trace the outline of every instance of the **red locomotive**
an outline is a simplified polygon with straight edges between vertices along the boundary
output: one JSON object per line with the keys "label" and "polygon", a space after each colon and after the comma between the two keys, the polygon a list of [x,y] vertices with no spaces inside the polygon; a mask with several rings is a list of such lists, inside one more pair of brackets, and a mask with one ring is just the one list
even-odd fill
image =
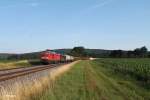
{"label": "red locomotive", "polygon": [[41,53],[41,58],[40,58],[42,62],[42,63],[46,64],[55,63],[65,62],[69,62],[74,60],[74,57],[73,57],[69,55],[64,55],[54,52],[50,50],[47,50]]}
{"label": "red locomotive", "polygon": [[47,64],[52,63],[56,63],[60,62],[61,58],[61,54],[58,54],[49,50],[44,51],[41,55],[41,59],[42,63]]}

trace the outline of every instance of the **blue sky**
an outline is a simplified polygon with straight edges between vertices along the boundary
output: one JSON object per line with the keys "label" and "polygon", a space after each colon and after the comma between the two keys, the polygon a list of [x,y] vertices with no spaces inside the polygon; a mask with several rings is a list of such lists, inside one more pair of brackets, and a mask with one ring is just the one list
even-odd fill
{"label": "blue sky", "polygon": [[71,48],[75,46],[84,46],[87,48],[113,49],[123,49],[128,50],[132,49],[146,45],[150,50],[150,0],[1,0],[0,3],[0,52],[18,53],[25,52],[37,51],[42,50],[49,48],[49,49],[62,48]]}

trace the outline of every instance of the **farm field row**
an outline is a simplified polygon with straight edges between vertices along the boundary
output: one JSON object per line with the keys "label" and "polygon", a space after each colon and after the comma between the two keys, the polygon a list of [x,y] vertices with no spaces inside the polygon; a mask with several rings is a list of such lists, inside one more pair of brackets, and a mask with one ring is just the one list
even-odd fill
{"label": "farm field row", "polygon": [[126,78],[134,79],[135,80],[139,82],[139,84],[143,85],[144,86],[146,87],[144,88],[150,88],[150,84],[149,86],[150,82],[150,59],[146,59],[142,58],[144,59],[103,59],[95,61],[100,63],[99,64],[103,67],[108,69],[109,70],[113,71],[113,73],[118,73],[118,75],[122,75],[126,76]]}
{"label": "farm field row", "polygon": [[[77,64],[73,66],[71,70],[67,72],[63,75],[59,77],[50,85],[49,89],[45,90],[42,94],[33,97],[32,100],[150,100],[150,91],[148,87],[147,86],[148,80],[142,80],[136,77],[137,74],[132,74],[128,72],[128,71],[119,67],[120,66],[123,68],[124,64],[127,66],[128,63],[131,68],[130,64],[133,63],[133,67],[135,68],[142,65],[144,66],[143,68],[145,69],[145,66],[149,71],[149,59],[97,59],[99,60],[89,61],[81,61]],[[116,63],[118,63],[118,66],[114,68],[111,66],[116,66]],[[125,72],[123,73],[119,70],[124,70]],[[138,83],[143,83],[143,85],[142,85]],[[143,76],[144,75],[138,74],[139,75]],[[119,65],[121,63],[123,65]]]}

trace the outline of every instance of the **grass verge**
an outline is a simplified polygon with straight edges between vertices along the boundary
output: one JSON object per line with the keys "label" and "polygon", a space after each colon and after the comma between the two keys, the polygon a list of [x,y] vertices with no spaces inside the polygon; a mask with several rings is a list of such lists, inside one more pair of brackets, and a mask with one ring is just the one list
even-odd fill
{"label": "grass verge", "polygon": [[0,100],[32,100],[38,97],[44,93],[45,91],[46,90],[52,86],[51,84],[52,84],[56,77],[60,76],[61,75],[65,72],[69,70],[76,62],[74,62],[69,64],[68,64],[60,66],[61,67],[52,68],[52,69],[39,72],[25,76],[19,77],[21,78],[17,77],[20,79],[9,80],[8,83],[8,85],[6,81],[7,86],[6,84],[6,86],[1,85],[0,90]]}
{"label": "grass verge", "polygon": [[82,61],[77,64],[68,72],[63,75],[54,81],[49,88],[50,89],[46,89],[44,93],[33,98],[31,99],[34,100],[150,100],[150,92],[141,87],[137,86],[134,82],[126,80],[122,80],[122,78],[118,76],[116,79],[116,76],[113,74],[109,73],[109,71],[101,66],[99,63],[100,62],[90,61]]}
{"label": "grass verge", "polygon": [[35,65],[40,65],[40,63],[41,65],[40,60],[9,60],[11,61],[5,60],[7,61],[0,61],[0,69],[6,69],[11,68],[24,67],[29,67]]}

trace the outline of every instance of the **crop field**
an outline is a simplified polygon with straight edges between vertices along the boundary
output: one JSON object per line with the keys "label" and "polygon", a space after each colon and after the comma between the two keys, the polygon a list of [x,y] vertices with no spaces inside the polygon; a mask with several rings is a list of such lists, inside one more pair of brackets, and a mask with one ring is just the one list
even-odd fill
{"label": "crop field", "polygon": [[149,76],[150,64],[149,59],[96,59],[98,60],[88,61],[81,61],[77,64],[73,66],[71,70],[67,72],[63,75],[59,77],[50,85],[48,89],[31,99],[34,100],[150,100],[149,78]]}
{"label": "crop field", "polygon": [[150,87],[149,83],[150,85],[150,59],[102,59],[98,61],[102,64],[100,65],[108,69],[112,69],[114,72],[115,73],[120,73],[127,76],[134,78],[136,80],[141,82],[142,84],[143,82],[143,85],[147,86],[148,89]]}

